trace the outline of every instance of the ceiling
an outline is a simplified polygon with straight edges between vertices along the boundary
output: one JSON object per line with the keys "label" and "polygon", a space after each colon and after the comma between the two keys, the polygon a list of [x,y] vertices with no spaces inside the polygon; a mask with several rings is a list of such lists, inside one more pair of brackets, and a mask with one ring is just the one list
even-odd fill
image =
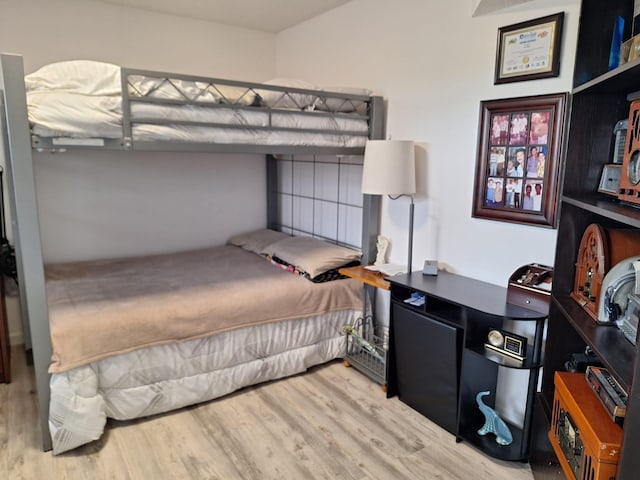
{"label": "ceiling", "polygon": [[[214,22],[228,25],[273,33],[277,33],[347,3],[352,0],[96,0],[100,2],[161,13]],[[484,15],[518,6],[533,0],[471,0],[473,16]]]}
{"label": "ceiling", "polygon": [[515,6],[532,1],[533,0],[475,0],[475,4],[473,15],[476,16],[488,14]]}
{"label": "ceiling", "polygon": [[103,3],[113,4],[173,15],[210,21],[240,27],[268,32],[276,33],[333,9],[349,2],[351,0],[97,0]]}

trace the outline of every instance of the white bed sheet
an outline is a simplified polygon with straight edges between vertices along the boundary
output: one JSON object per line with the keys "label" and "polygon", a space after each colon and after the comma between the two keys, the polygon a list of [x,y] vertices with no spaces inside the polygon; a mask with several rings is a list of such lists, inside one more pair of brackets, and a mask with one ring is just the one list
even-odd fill
{"label": "white bed sheet", "polygon": [[[293,145],[361,147],[366,143],[368,125],[366,119],[330,117],[321,114],[311,115],[291,113],[270,112],[258,109],[246,110],[187,105],[152,104],[133,102],[131,106],[132,120],[136,119],[208,123],[246,128],[239,129],[211,126],[176,124],[133,123],[132,133],[134,141],[166,141],[212,143],[240,143],[262,145]],[[91,96],[68,92],[46,91],[28,92],[27,99],[29,120],[34,134],[43,137],[96,138],[114,139],[123,137],[121,98],[116,96]],[[273,127],[293,129],[298,131],[271,130],[266,127]],[[301,130],[329,131],[333,133],[310,132]],[[262,127],[257,130],[250,127]]]}
{"label": "white bed sheet", "polygon": [[219,397],[247,386],[303,372],[308,368],[344,356],[346,342],[341,328],[347,324],[353,324],[363,312],[354,310],[345,310],[308,318],[260,325],[184,342],[150,347],[107,358],[61,373],[53,374],[50,381],[51,395],[49,423],[53,442],[53,453],[58,454],[98,439],[102,435],[107,418],[124,420],[156,414]]}

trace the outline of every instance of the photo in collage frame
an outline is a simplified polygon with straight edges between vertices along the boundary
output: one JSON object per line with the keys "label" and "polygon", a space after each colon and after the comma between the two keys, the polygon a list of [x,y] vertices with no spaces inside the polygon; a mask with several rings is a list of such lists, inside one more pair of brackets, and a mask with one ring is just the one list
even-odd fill
{"label": "photo in collage frame", "polygon": [[551,110],[533,110],[529,111],[506,113],[496,113],[491,116],[489,145],[487,154],[486,191],[484,206],[490,208],[494,207],[533,212],[541,212],[544,206],[544,182],[547,164],[548,144],[551,116]]}

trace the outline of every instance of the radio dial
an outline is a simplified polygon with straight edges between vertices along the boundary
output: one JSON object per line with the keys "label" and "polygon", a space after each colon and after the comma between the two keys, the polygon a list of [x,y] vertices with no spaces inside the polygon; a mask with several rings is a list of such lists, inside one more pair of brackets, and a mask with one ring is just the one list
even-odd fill
{"label": "radio dial", "polygon": [[628,179],[631,184],[636,185],[640,182],[640,150],[635,150],[632,154],[629,160],[628,167]]}

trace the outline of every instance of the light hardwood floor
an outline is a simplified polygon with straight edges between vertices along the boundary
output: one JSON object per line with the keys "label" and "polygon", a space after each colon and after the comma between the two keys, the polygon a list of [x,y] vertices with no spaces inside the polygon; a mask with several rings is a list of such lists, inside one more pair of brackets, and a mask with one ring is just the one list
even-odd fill
{"label": "light hardwood floor", "polygon": [[36,418],[36,401],[32,368],[27,367],[22,349],[12,349],[12,384],[0,384],[0,479],[218,479],[222,480],[375,479],[454,479],[529,480],[533,478],[528,464],[495,461],[464,443],[456,443],[452,436],[395,398],[387,400],[380,387],[352,368],[346,368],[338,361],[314,368],[304,374],[246,389],[223,398],[166,414],[128,422],[109,421],[105,435],[92,444],[58,456],[40,450],[40,433]]}

